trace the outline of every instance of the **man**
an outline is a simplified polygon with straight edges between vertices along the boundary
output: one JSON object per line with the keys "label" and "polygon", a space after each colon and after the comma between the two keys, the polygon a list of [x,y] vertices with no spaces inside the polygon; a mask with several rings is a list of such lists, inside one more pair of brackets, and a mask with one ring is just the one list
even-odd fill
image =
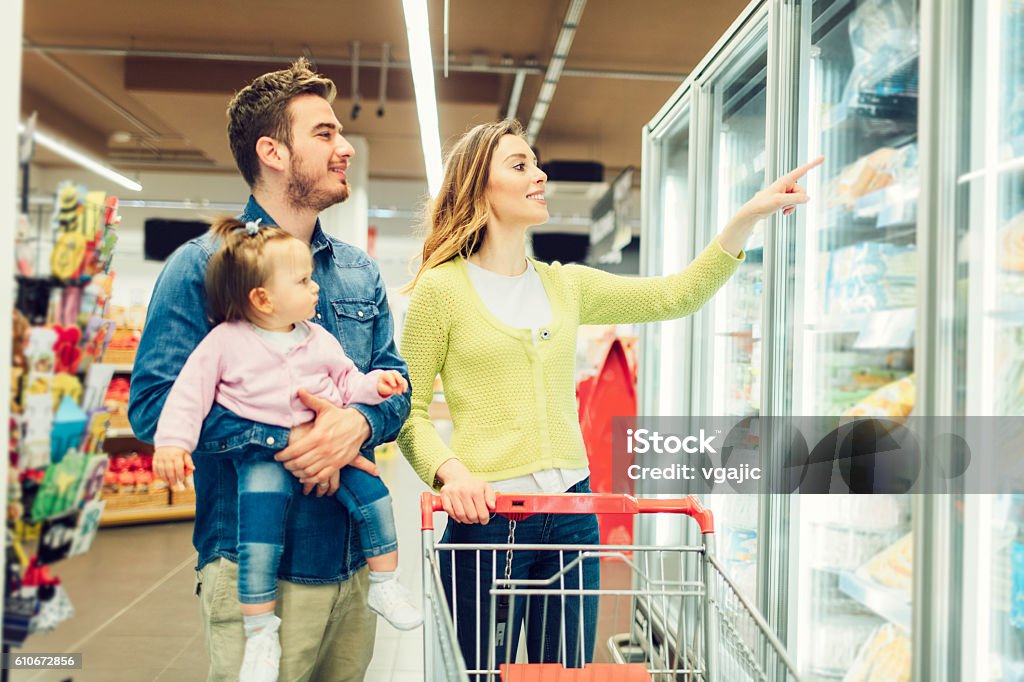
{"label": "man", "polygon": [[[396,396],[374,407],[358,405],[343,410],[300,391],[300,397],[317,415],[314,423],[289,430],[243,420],[216,404],[204,423],[195,457],[196,515],[193,541],[199,555],[197,580],[210,663],[209,680],[237,680],[246,641],[237,593],[237,479],[231,459],[252,444],[283,448],[277,457],[304,485],[305,494],[294,497],[284,535],[277,613],[280,618],[280,680],[362,680],[372,655],[376,620],[365,604],[369,578],[356,536],[343,506],[333,499],[339,469],[350,464],[376,474],[374,464],[360,455],[395,437],[409,412],[409,395]],[[228,136],[236,164],[253,192],[239,219],[277,225],[312,246],[315,281],[321,286],[314,320],[338,338],[359,369],[397,369],[407,378],[407,367],[397,353],[385,288],[375,264],[364,252],[323,233],[317,214],[349,196],[346,172],[354,152],[332,110],[335,84],[313,72],[304,58],[287,69],[265,74],[237,94],[228,107]],[[208,234],[184,244],[169,258],[155,286],[133,373],[129,415],[135,434],[151,442],[166,395],[189,355],[209,330],[203,281],[207,263],[217,244]]]}

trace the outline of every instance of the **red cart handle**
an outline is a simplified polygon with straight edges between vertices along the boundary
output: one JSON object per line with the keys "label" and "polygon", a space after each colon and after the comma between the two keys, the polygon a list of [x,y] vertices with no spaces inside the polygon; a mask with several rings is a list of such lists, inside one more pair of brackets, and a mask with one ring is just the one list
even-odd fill
{"label": "red cart handle", "polygon": [[[703,534],[715,533],[713,515],[695,496],[672,499],[639,499],[630,495],[601,493],[591,494],[507,494],[497,493],[494,512],[515,520],[521,520],[538,513],[559,514],[616,514],[671,513],[684,514],[696,520]],[[421,496],[421,530],[433,530],[433,512],[444,511],[440,496],[425,491]]]}

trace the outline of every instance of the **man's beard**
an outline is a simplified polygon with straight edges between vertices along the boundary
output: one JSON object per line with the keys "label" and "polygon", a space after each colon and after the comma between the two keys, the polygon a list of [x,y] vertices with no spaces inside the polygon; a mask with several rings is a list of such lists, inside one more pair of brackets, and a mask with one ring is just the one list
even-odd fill
{"label": "man's beard", "polygon": [[286,191],[289,204],[295,209],[304,210],[312,209],[319,213],[326,209],[347,199],[349,195],[347,183],[340,186],[337,191],[333,192],[318,187],[316,179],[309,174],[305,173],[299,165],[297,157],[292,156],[290,163],[290,175]]}

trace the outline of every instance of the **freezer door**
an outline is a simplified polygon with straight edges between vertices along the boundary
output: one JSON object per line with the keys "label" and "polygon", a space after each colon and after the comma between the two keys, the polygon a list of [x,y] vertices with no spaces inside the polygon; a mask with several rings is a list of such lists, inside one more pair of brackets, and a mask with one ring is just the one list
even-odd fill
{"label": "freezer door", "polygon": [[[957,197],[956,333],[954,341],[960,361],[955,377],[957,407],[969,420],[973,416],[1024,417],[1024,3],[1017,0],[978,0],[966,3],[964,24],[970,24],[970,39],[964,42],[962,58],[970,63],[963,85],[965,106],[960,124],[958,185],[946,189]],[[963,679],[992,680],[1024,680],[1024,495],[1008,493],[967,495],[963,593],[964,624]]]}
{"label": "freezer door", "polygon": [[[796,238],[795,265],[793,410],[799,415],[839,418],[858,416],[902,417],[911,413],[915,404],[914,356],[917,294],[917,257],[919,12],[911,0],[812,0],[802,26],[806,78],[800,95],[810,103],[804,131],[808,159],[825,154],[825,166],[807,179],[811,202]],[[910,679],[913,570],[912,512],[909,496],[804,495],[795,501],[799,547],[795,600],[798,659],[802,679]]]}
{"label": "freezer door", "polygon": [[[708,226],[701,248],[714,236],[710,229],[721,229],[742,205],[765,185],[767,97],[767,25],[763,30],[750,33],[745,44],[730,54],[701,87],[706,114],[703,140],[707,164],[701,167],[706,181],[703,224]],[[712,300],[703,314],[698,359],[700,379],[693,414],[723,416],[758,416],[761,409],[761,365],[764,306],[764,229],[759,225],[746,245],[745,259],[734,276]],[[704,502],[715,511],[719,537],[718,552],[726,570],[745,597],[757,604],[758,547],[760,527],[758,495],[750,494],[707,495]]]}

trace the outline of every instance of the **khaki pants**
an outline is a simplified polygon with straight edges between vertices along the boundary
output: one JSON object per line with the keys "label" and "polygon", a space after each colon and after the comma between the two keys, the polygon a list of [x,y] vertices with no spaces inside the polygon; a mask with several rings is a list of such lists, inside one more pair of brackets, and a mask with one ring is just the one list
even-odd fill
{"label": "khaki pants", "polygon": [[[280,639],[282,649],[279,682],[361,682],[372,657],[376,627],[376,616],[367,608],[368,569],[364,567],[348,580],[339,584],[305,585],[279,580],[276,613],[281,618]],[[238,596],[238,565],[222,558],[209,563],[200,571],[201,589],[201,612],[210,664],[208,682],[237,681],[246,644]]]}

